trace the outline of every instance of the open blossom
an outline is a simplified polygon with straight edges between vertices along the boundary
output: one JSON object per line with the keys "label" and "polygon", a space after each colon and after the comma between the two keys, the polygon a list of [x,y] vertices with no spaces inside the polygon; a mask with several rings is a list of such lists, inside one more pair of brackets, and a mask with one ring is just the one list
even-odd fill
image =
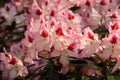
{"label": "open blossom", "polygon": [[24,53],[25,51],[20,43],[19,44],[15,44],[11,45],[10,50],[11,50],[11,54],[14,56],[15,56],[19,59],[23,60],[24,56]]}
{"label": "open blossom", "polygon": [[106,60],[112,58],[117,58],[118,56],[119,54],[120,56],[119,52],[120,50],[119,43],[120,45],[119,40],[118,34],[114,33],[111,34],[107,37],[103,38],[102,43],[101,41],[100,49],[98,53],[99,56],[104,60]]}
{"label": "open blossom", "polygon": [[37,59],[38,57],[37,53],[38,54],[39,53],[35,51],[35,46],[34,48],[32,43],[32,45],[26,44],[27,40],[24,39],[22,42],[23,47],[24,51],[24,62],[32,64],[30,63],[34,63],[33,59]]}
{"label": "open blossom", "polygon": [[119,20],[115,20],[117,21],[110,22],[107,27],[108,27],[109,32],[111,33],[116,32],[120,29],[120,25]]}
{"label": "open blossom", "polygon": [[0,9],[0,21],[2,21],[4,22],[0,25],[6,26],[7,25],[11,25],[11,24],[14,20],[16,23],[16,27],[20,26],[25,25],[24,21],[25,17],[24,19],[24,14],[18,15],[17,14],[18,11],[17,10],[16,6],[11,2],[7,3],[6,3],[4,7]]}
{"label": "open blossom", "polygon": [[12,2],[16,7],[18,12],[19,11],[20,11],[24,9],[24,8],[28,8],[33,2],[33,0],[12,0]]}
{"label": "open blossom", "polygon": [[[111,54],[112,50],[112,46],[109,40],[107,39],[109,38],[105,38],[102,40],[102,44],[100,45],[104,47],[101,47],[100,48],[99,57],[100,55],[102,59],[103,57],[103,60],[109,59],[112,53]],[[105,48],[105,49],[104,50],[104,48]],[[101,49],[102,49],[102,50],[101,51]]]}
{"label": "open blossom", "polygon": [[24,66],[22,61],[16,57],[11,55],[8,53],[2,53],[0,54],[1,56],[0,55],[1,59],[0,60],[1,60],[3,65],[0,65],[1,66],[3,66],[3,70],[1,71],[3,71],[2,75],[2,79],[5,80],[12,80],[19,76],[26,76],[28,73],[27,68]]}
{"label": "open blossom", "polygon": [[81,26],[87,27],[86,26],[92,27],[91,28],[92,30],[97,28],[100,24],[101,16],[98,12],[99,11],[96,11],[95,7],[94,9],[96,2],[95,0],[81,0],[81,2],[79,12],[82,18],[83,18],[81,24],[85,24]]}
{"label": "open blossom", "polygon": [[[52,45],[52,40],[51,42],[50,37],[46,37],[45,39],[45,36],[47,36],[47,32],[41,32],[43,33],[38,33],[38,36],[37,34],[33,43],[35,46],[36,51],[40,52],[41,51],[46,50],[50,51],[51,46],[52,47],[51,43]],[[44,31],[44,30],[43,29],[43,31]],[[40,34],[41,34],[41,35],[40,36]]]}
{"label": "open blossom", "polygon": [[[67,48],[66,50],[66,48],[63,50],[55,50],[51,53],[50,57],[60,57],[59,63],[60,62],[62,64],[62,68],[61,70],[63,74],[66,74],[69,70],[69,65],[70,61],[69,63],[70,57],[75,57],[73,58],[77,57],[78,52],[77,47],[77,45],[73,43],[74,44],[70,44]],[[64,72],[62,69],[65,69]]]}
{"label": "open blossom", "polygon": [[[66,69],[65,71],[62,70],[62,73],[65,74],[68,72],[69,68],[69,63],[70,57],[77,57],[78,51],[78,46],[80,46],[76,43],[80,42],[78,40],[80,39],[77,37],[81,37],[81,32],[80,34],[81,28],[80,30],[79,26],[75,25],[77,26],[74,26],[79,28],[72,28],[74,27],[70,26],[74,24],[69,25],[69,27],[66,26],[68,25],[61,23],[63,24],[57,25],[59,26],[55,28],[55,31],[53,35],[54,35],[53,40],[54,51],[51,53],[50,57],[60,57],[60,58],[59,62],[63,65],[62,68],[62,69],[67,68]],[[65,25],[66,27],[63,29],[63,28]]]}
{"label": "open blossom", "polygon": [[27,40],[27,38],[22,40],[20,43],[11,45],[11,47],[10,48],[12,53],[11,54],[15,56],[19,59],[23,61],[25,63],[31,63],[29,64],[34,63],[33,59],[37,59],[37,52],[35,51],[35,47],[32,46],[34,45],[30,42],[32,41],[30,36],[29,35]]}
{"label": "open blossom", "polygon": [[[101,23],[100,24],[101,16],[94,8],[92,8],[90,13],[86,13],[85,24],[87,26],[91,26],[89,27],[93,30],[98,28]],[[84,17],[83,16],[83,18],[84,18]]]}
{"label": "open blossom", "polygon": [[13,21],[14,19],[15,14],[16,16],[17,11],[15,7],[12,3],[8,3],[4,5],[6,6],[0,9],[0,11],[1,15],[9,22]]}
{"label": "open blossom", "polygon": [[100,26],[104,24],[113,20],[114,19],[118,19],[118,11],[117,7],[118,9],[118,3],[117,5],[118,1],[119,0],[113,0],[115,1],[111,0],[96,0],[98,1],[94,0],[83,0],[85,1],[81,1],[80,7],[80,11],[79,12],[83,19],[83,22],[84,26],[88,26],[92,28],[93,29],[95,29]]}
{"label": "open blossom", "polygon": [[108,16],[117,9],[117,6],[118,0],[113,0],[115,1],[111,0],[97,0],[96,3],[95,8],[101,15],[105,17]]}
{"label": "open blossom", "polygon": [[84,35],[81,41],[83,41],[81,43],[80,50],[82,50],[80,54],[78,56],[79,58],[90,57],[95,53],[97,52],[99,45],[98,35],[92,32],[92,31],[88,26],[86,29],[85,27],[84,34]]}

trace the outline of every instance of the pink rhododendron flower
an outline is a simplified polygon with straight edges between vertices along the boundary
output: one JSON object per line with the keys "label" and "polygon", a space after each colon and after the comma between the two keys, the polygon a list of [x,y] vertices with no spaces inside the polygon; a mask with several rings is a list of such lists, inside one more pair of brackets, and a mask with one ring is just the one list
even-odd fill
{"label": "pink rhododendron flower", "polygon": [[16,78],[18,76],[26,76],[28,73],[27,68],[24,66],[22,61],[16,57],[11,55],[8,53],[1,53],[1,59],[0,59],[2,62],[4,67],[2,71],[3,71],[2,75],[2,79],[5,80],[12,80]]}
{"label": "pink rhododendron flower", "polygon": [[97,52],[99,45],[98,35],[93,33],[91,29],[88,27],[84,29],[84,35],[81,41],[82,41],[81,46],[83,46],[79,48],[83,51],[78,55],[78,57],[82,58],[86,57],[90,57],[95,53]]}
{"label": "pink rhododendron flower", "polygon": [[33,2],[33,0],[12,0],[12,2],[16,7],[18,11],[20,11],[24,9],[24,8],[28,8]]}
{"label": "pink rhododendron flower", "polygon": [[113,21],[115,22],[110,22],[108,26],[109,31],[110,33],[115,32],[120,29],[120,26],[119,21]]}
{"label": "pink rhododendron flower", "polygon": [[101,43],[100,49],[100,53],[99,51],[98,54],[103,60],[109,59],[110,57],[114,58],[118,58],[117,57],[119,54],[120,49],[119,45],[120,43],[119,42],[119,38],[117,34],[113,33],[114,34],[111,34],[107,37],[109,38],[104,38]]}
{"label": "pink rhododendron flower", "polygon": [[95,8],[101,15],[105,17],[106,16],[108,16],[117,9],[117,6],[118,0],[113,1],[113,0],[112,1],[108,0],[97,0],[96,3]]}
{"label": "pink rhododendron flower", "polygon": [[0,9],[0,12],[2,16],[6,19],[9,24],[11,24],[11,23],[14,19],[14,17],[17,13],[17,11],[15,7],[12,3],[9,3],[5,4],[5,7]]}
{"label": "pink rhododendron flower", "polygon": [[[120,5],[118,4],[118,0],[12,0],[12,2],[6,3],[4,7],[0,9],[0,22],[2,26],[11,25],[11,24],[14,20],[16,24],[15,26],[18,27],[22,25],[26,25],[26,30],[24,34],[25,36],[20,42],[16,44],[16,43],[11,45],[9,53],[5,52],[0,54],[0,71],[2,71],[2,76],[3,80],[12,80],[19,76],[23,77],[28,75],[28,73],[27,69],[32,72],[36,74],[40,74],[45,71],[46,73],[46,68],[50,69],[55,67],[55,72],[58,73],[63,74],[64,75],[75,70],[83,64],[74,64],[74,60],[82,61],[87,61],[86,65],[80,69],[80,71],[83,75],[92,76],[98,75],[99,76],[103,76],[103,75],[98,69],[98,65],[102,63],[107,63],[107,59],[108,60],[112,63],[116,62],[115,66],[114,67],[109,69],[112,69],[112,73],[116,71],[120,66],[120,59],[119,61],[120,53],[120,36],[119,38],[120,32],[120,15]],[[37,80],[40,79],[41,75],[33,79]],[[56,68],[56,66],[60,68],[58,71]],[[89,57],[90,58],[94,59],[89,61]],[[102,29],[105,34],[102,34]],[[98,59],[98,60],[100,62],[94,61]],[[112,61],[114,58],[114,62]],[[21,14],[19,13],[24,12]],[[76,75],[76,70],[75,73]]]}

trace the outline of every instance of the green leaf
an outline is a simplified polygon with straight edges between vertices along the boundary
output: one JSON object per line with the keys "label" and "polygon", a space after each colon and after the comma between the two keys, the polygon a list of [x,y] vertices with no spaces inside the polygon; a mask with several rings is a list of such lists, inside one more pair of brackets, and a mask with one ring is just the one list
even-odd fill
{"label": "green leaf", "polygon": [[114,79],[116,80],[120,80],[120,76],[114,76]]}
{"label": "green leaf", "polygon": [[114,77],[115,76],[107,76],[107,79],[110,80],[115,80]]}
{"label": "green leaf", "polygon": [[88,80],[90,79],[86,76],[82,76],[82,80]]}
{"label": "green leaf", "polygon": [[97,33],[98,35],[99,33],[99,38],[101,39],[106,36],[109,32],[107,28],[103,26],[100,26],[100,27],[94,30],[93,32]]}

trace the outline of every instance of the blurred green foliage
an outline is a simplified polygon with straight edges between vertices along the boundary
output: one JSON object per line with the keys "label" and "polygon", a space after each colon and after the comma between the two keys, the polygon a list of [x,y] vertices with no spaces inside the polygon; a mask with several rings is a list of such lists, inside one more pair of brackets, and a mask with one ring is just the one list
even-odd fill
{"label": "blurred green foliage", "polygon": [[0,7],[4,6],[5,3],[11,1],[9,0],[0,0]]}

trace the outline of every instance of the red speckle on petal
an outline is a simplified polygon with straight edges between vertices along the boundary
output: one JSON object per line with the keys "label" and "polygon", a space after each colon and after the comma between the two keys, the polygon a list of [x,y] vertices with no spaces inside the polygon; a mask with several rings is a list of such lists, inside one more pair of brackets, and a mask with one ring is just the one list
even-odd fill
{"label": "red speckle on petal", "polygon": [[58,27],[56,30],[56,34],[59,36],[63,36],[64,35],[61,27]]}
{"label": "red speckle on petal", "polygon": [[16,64],[18,60],[14,57],[13,56],[9,63],[10,64],[16,65],[14,64]]}
{"label": "red speckle on petal", "polygon": [[110,18],[117,18],[117,15],[115,13],[111,15]]}
{"label": "red speckle on petal", "polygon": [[76,45],[77,44],[73,43],[68,46],[68,50],[73,51],[76,47]]}
{"label": "red speckle on petal", "polygon": [[33,42],[33,38],[32,37],[28,35],[28,41],[32,43]]}
{"label": "red speckle on petal", "polygon": [[48,5],[48,1],[45,1],[45,5],[47,6]]}
{"label": "red speckle on petal", "polygon": [[87,33],[88,37],[89,38],[93,40],[94,40],[94,35],[91,33],[89,32]]}
{"label": "red speckle on petal", "polygon": [[10,9],[7,5],[5,9],[7,10],[5,11],[8,11],[9,13]]}
{"label": "red speckle on petal", "polygon": [[111,40],[109,41],[113,44],[117,43],[117,36],[115,35],[111,37],[113,38],[109,39]]}
{"label": "red speckle on petal", "polygon": [[73,20],[74,19],[74,15],[70,14],[68,14],[68,18],[69,20]]}
{"label": "red speckle on petal", "polygon": [[111,10],[109,7],[108,11],[110,12]]}
{"label": "red speckle on petal", "polygon": [[120,5],[119,4],[118,9],[120,9]]}
{"label": "red speckle on petal", "polygon": [[85,4],[85,5],[90,6],[90,1],[87,0]]}
{"label": "red speckle on petal", "polygon": [[69,30],[73,28],[69,27],[68,27]]}
{"label": "red speckle on petal", "polygon": [[48,32],[45,30],[43,30],[41,34],[42,37],[46,38],[48,36]]}
{"label": "red speckle on petal", "polygon": [[37,15],[41,15],[43,13],[38,9],[36,9],[36,13]]}
{"label": "red speckle on petal", "polygon": [[2,20],[5,20],[5,17],[4,16],[0,16],[1,21]]}
{"label": "red speckle on petal", "polygon": [[113,44],[117,43],[117,36],[115,35],[111,37],[113,38],[109,39],[111,40],[109,41]]}
{"label": "red speckle on petal", "polygon": [[54,26],[55,24],[55,22],[53,20],[51,23],[51,26]]}
{"label": "red speckle on petal", "polygon": [[40,23],[41,25],[43,22],[43,20],[41,20]]}
{"label": "red speckle on petal", "polygon": [[117,30],[119,27],[118,23],[116,23],[111,26],[112,30]]}
{"label": "red speckle on petal", "polygon": [[50,16],[54,17],[55,15],[55,11],[53,9],[50,14]]}
{"label": "red speckle on petal", "polygon": [[110,0],[109,0],[111,4],[113,2],[114,1]]}
{"label": "red speckle on petal", "polygon": [[90,16],[90,14],[88,12],[87,15],[88,19]]}
{"label": "red speckle on petal", "polygon": [[106,4],[105,0],[101,0],[100,5],[105,6]]}

